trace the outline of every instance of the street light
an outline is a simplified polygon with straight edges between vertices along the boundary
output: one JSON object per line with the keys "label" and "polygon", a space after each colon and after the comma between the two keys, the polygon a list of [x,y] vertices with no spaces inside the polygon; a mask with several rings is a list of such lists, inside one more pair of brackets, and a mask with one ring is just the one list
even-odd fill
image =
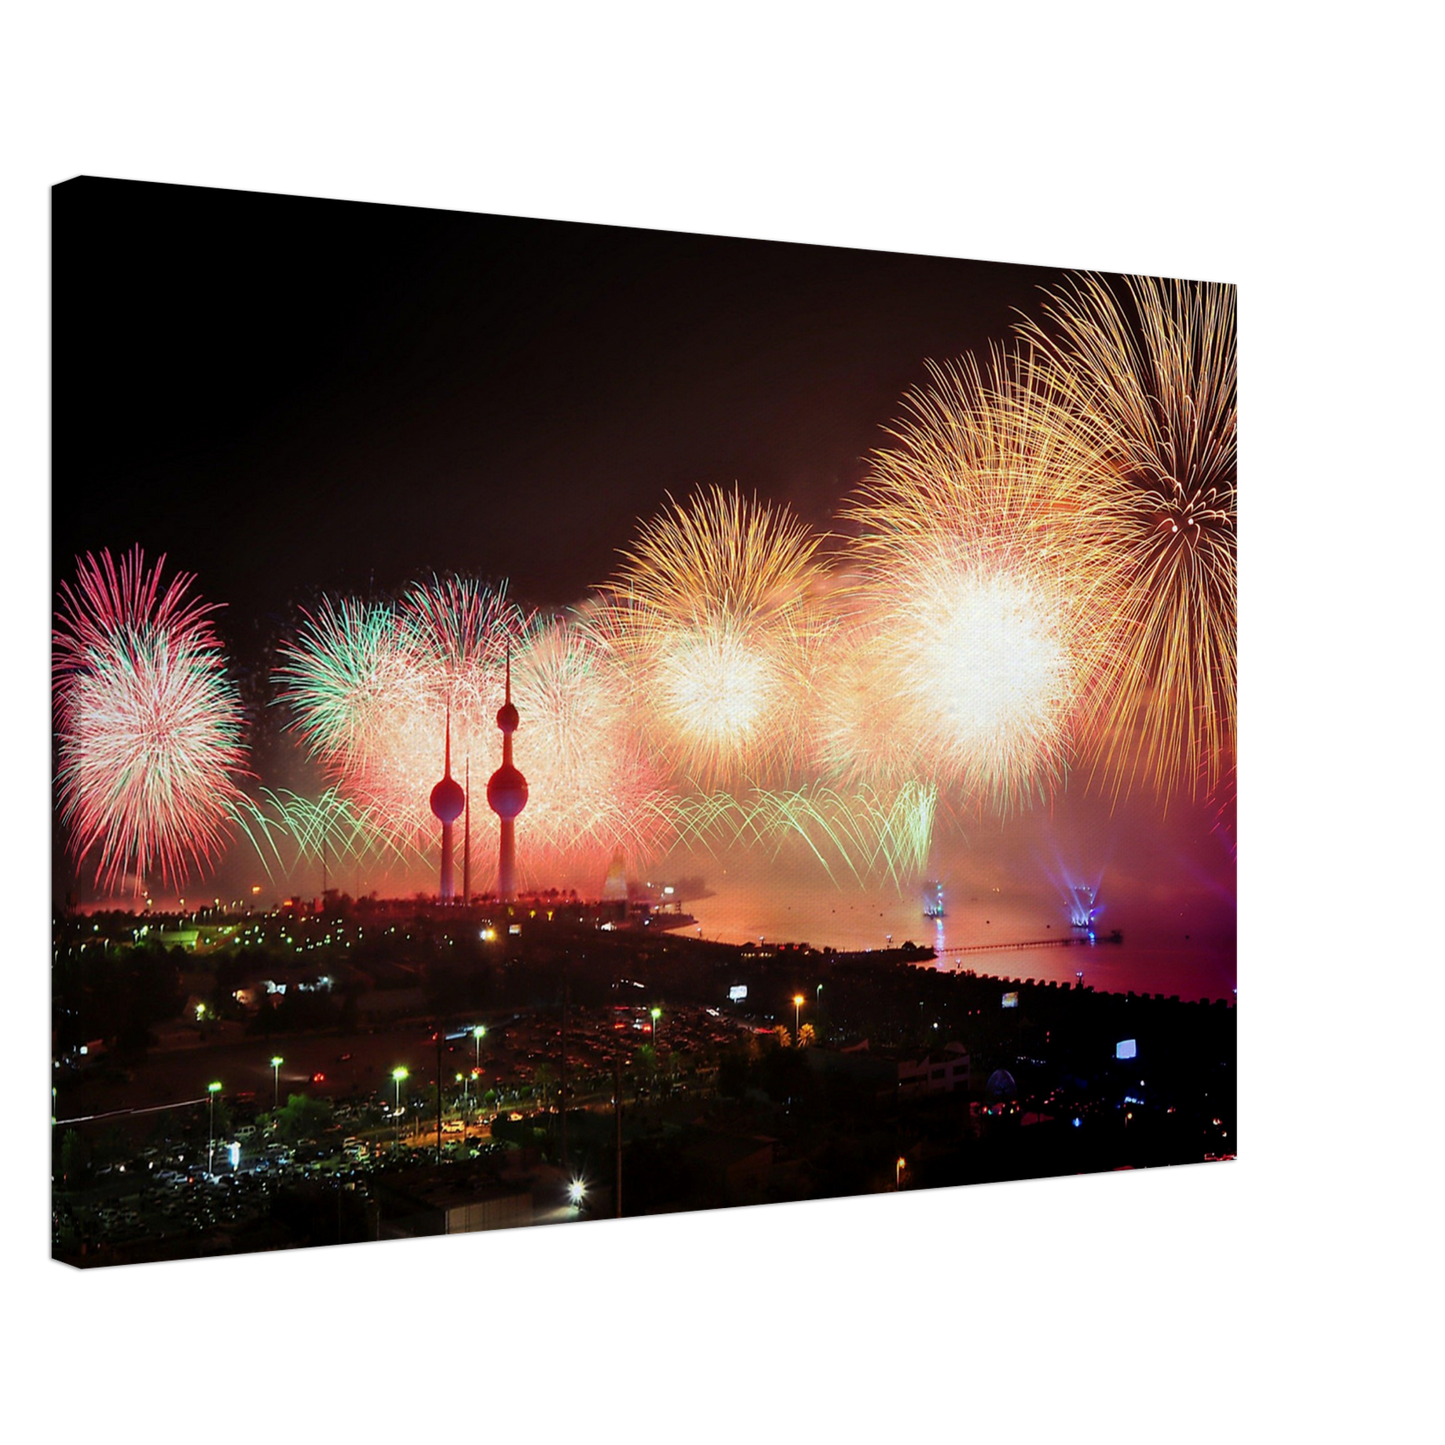
{"label": "street light", "polygon": [[208,1084],[209,1108],[208,1173],[213,1173],[214,1139],[214,1108],[216,1096],[222,1088],[221,1082],[212,1082]]}
{"label": "street light", "polygon": [[586,1195],[586,1187],[584,1181],[578,1177],[571,1181],[568,1192],[570,1201],[574,1209],[580,1210]]}
{"label": "street light", "polygon": [[793,1000],[795,1007],[795,1045],[800,1045],[800,1009],[804,999],[803,995],[800,993],[794,996]]}
{"label": "street light", "polygon": [[404,1067],[399,1066],[392,1071],[392,1077],[394,1081],[396,1094],[395,1114],[396,1122],[396,1143],[399,1147],[400,1139],[400,1086],[402,1081],[408,1077],[408,1070]]}
{"label": "street light", "polygon": [[478,1025],[473,1030],[473,1034],[476,1045],[476,1066],[479,1071],[480,1065],[480,1043],[486,1031],[484,1026]]}
{"label": "street light", "polygon": [[896,1164],[895,1187],[896,1190],[901,1190],[901,1175],[906,1165],[906,1161],[904,1157],[899,1157]]}
{"label": "street light", "polygon": [[273,1071],[273,1112],[279,1108],[279,1068],[285,1060],[279,1056],[273,1056],[270,1061]]}
{"label": "street light", "polygon": [[657,1024],[661,1016],[661,1009],[658,1007],[652,1007],[650,1016],[652,1021],[651,1037],[655,1044]]}

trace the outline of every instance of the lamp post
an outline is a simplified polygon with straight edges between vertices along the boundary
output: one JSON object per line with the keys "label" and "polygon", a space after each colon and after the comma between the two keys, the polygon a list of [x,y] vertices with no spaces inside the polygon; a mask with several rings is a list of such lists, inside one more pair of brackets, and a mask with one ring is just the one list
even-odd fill
{"label": "lamp post", "polygon": [[793,1000],[795,1007],[795,1032],[794,1036],[795,1046],[800,1046],[800,1012],[801,1006],[804,1001],[803,995],[799,993],[794,996]]}
{"label": "lamp post", "polygon": [[650,1014],[652,1023],[651,1026],[651,1039],[655,1045],[656,1037],[657,1025],[661,1015],[661,1009],[658,1007],[653,1007]]}
{"label": "lamp post", "polygon": [[214,1140],[214,1108],[216,1096],[222,1088],[221,1082],[210,1082],[208,1086],[209,1109],[208,1150],[208,1174],[213,1172]]}
{"label": "lamp post", "polygon": [[896,1191],[901,1190],[901,1175],[906,1165],[906,1161],[904,1157],[899,1157],[896,1164],[895,1185]]}
{"label": "lamp post", "polygon": [[478,1025],[473,1030],[473,1034],[476,1046],[476,1068],[480,1070],[480,1043],[486,1031],[484,1026]]}
{"label": "lamp post", "polygon": [[399,1066],[392,1071],[392,1077],[394,1081],[395,1089],[396,1143],[399,1147],[400,1139],[400,1086],[402,1081],[408,1077],[408,1069]]}
{"label": "lamp post", "polygon": [[279,1068],[285,1060],[279,1056],[273,1056],[270,1061],[273,1071],[273,1112],[279,1108]]}

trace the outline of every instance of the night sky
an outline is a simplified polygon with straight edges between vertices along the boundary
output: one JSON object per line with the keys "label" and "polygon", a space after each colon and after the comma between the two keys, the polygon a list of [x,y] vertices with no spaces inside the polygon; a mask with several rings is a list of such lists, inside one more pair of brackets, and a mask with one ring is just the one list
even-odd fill
{"label": "night sky", "polygon": [[[387,592],[437,571],[506,579],[522,603],[563,608],[615,573],[618,556],[665,501],[713,484],[757,492],[826,530],[902,410],[902,394],[927,380],[924,366],[1009,340],[1015,309],[1040,316],[1039,286],[1056,285],[1069,267],[1144,269],[1237,281],[1232,250],[1173,258],[1128,245],[1105,254],[1087,238],[822,221],[633,215],[644,227],[604,223],[311,209],[175,206],[123,214],[80,278],[66,386],[74,404],[65,486],[54,502],[51,599],[79,553],[142,545],[148,559],[197,575],[197,591],[224,607],[219,626],[254,703],[264,700],[268,646],[318,593]],[[270,717],[262,750],[279,747]]]}
{"label": "night sky", "polygon": [[534,605],[566,605],[614,571],[618,552],[664,498],[717,482],[783,501],[820,527],[861,476],[905,390],[925,380],[923,364],[1006,338],[1014,307],[1038,311],[1038,289],[1062,273],[1016,266],[83,178],[54,189],[54,570],[66,576],[78,552],[139,542],[199,577],[200,590],[234,610],[223,624],[243,651],[246,620],[283,613],[301,589],[388,590],[437,569],[507,578]]}

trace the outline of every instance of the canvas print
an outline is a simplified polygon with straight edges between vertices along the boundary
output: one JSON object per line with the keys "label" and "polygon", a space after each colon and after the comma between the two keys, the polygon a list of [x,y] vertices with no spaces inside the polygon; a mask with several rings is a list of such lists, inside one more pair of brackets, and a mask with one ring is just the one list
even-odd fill
{"label": "canvas print", "polygon": [[52,766],[52,1254],[87,1267],[614,1219],[1233,1159],[1236,1133],[1236,292],[1226,284],[77,177],[53,191]]}

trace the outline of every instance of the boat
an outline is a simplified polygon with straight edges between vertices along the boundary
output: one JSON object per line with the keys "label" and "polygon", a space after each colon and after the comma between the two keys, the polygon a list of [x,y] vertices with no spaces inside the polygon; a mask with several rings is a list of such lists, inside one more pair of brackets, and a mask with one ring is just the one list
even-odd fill
{"label": "boat", "polygon": [[924,917],[931,920],[942,920],[946,915],[944,905],[942,884],[938,882],[931,882],[925,889],[926,896],[923,911]]}

